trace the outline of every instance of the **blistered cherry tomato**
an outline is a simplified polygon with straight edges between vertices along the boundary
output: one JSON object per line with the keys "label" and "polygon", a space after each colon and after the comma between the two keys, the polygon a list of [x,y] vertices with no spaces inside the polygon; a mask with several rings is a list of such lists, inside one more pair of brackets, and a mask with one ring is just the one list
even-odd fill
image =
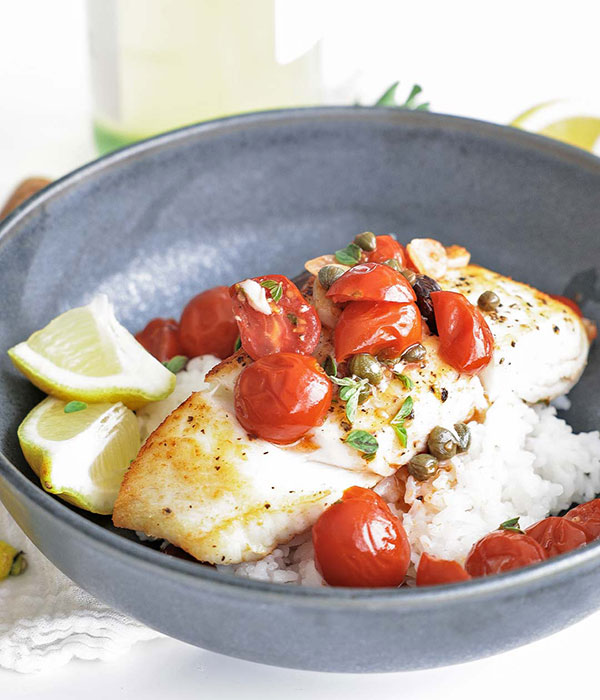
{"label": "blistered cherry tomato", "polygon": [[588,543],[600,537],[600,499],[595,499],[575,507],[565,514],[565,518],[581,526],[587,533]]}
{"label": "blistered cherry tomato", "polygon": [[156,318],[151,320],[143,330],[135,335],[136,340],[151,354],[161,362],[165,362],[177,355],[185,354],[180,340],[179,327],[176,321],[173,319]]}
{"label": "blistered cherry tomato", "polygon": [[334,337],[336,360],[341,361],[352,355],[360,353],[378,354],[382,350],[389,349],[400,353],[410,346],[420,342],[422,338],[422,325],[420,312],[414,303],[403,304],[392,302],[381,302],[359,301],[349,303],[344,309],[336,326]]}
{"label": "blistered cherry tomato", "polygon": [[471,577],[466,571],[458,562],[451,560],[445,560],[423,552],[417,568],[416,582],[417,586],[428,586],[452,583],[471,579]]}
{"label": "blistered cherry tomato", "polygon": [[363,263],[352,267],[333,283],[327,293],[327,297],[331,298],[336,303],[361,300],[407,303],[416,300],[416,294],[407,279],[401,274],[387,265],[376,263]]}
{"label": "blistered cherry tomato", "polygon": [[407,536],[400,519],[393,515],[384,500],[372,491],[359,487],[351,487],[344,492],[342,499],[328,508],[319,518],[312,530],[316,566],[327,583],[334,586],[355,587],[397,587],[403,582],[410,560],[410,548]]}
{"label": "blistered cherry tomato", "polygon": [[560,295],[549,294],[548,296],[561,303],[567,306],[576,313],[579,317],[583,317],[583,314],[578,304],[573,300],[567,297]]}
{"label": "blistered cherry tomato", "polygon": [[254,307],[240,283],[231,286],[230,293],[242,343],[244,350],[254,359],[278,352],[293,352],[308,355],[314,350],[320,337],[321,323],[315,309],[308,304],[295,284],[283,275],[264,275],[251,280],[262,286],[260,292],[264,294],[271,313],[266,314]]}
{"label": "blistered cherry tomato", "polygon": [[367,261],[372,262],[383,263],[387,260],[392,259],[396,260],[403,268],[407,267],[407,257],[404,247],[399,243],[390,235],[380,235],[376,237],[376,249],[367,254]]}
{"label": "blistered cherry tomato", "polygon": [[184,309],[180,322],[180,335],[183,353],[189,357],[194,357],[206,354],[211,354],[223,359],[232,354],[238,334],[237,324],[235,320],[228,289],[224,286],[218,286],[202,292],[189,301]]}
{"label": "blistered cherry tomato", "polygon": [[440,340],[440,355],[442,359],[458,371],[470,374],[480,371],[489,363],[492,357],[494,339],[491,331],[485,319],[479,310],[468,301],[465,296],[457,292],[443,291],[435,291],[430,294],[433,305],[437,328]]}
{"label": "blistered cherry tomato", "polygon": [[465,564],[465,569],[471,576],[476,577],[505,572],[542,561],[547,558],[543,547],[533,538],[519,532],[504,530],[499,530],[491,533],[482,538],[471,548]]}
{"label": "blistered cherry tomato", "polygon": [[583,527],[567,519],[560,517],[548,517],[526,529],[525,533],[534,539],[542,546],[548,558],[577,548],[587,543],[587,534]]}
{"label": "blistered cherry tomato", "polygon": [[292,353],[277,353],[262,358],[244,368],[235,384],[235,410],[237,419],[248,433],[274,443],[285,444],[296,441],[312,428],[322,423],[331,404],[332,384],[314,357]]}

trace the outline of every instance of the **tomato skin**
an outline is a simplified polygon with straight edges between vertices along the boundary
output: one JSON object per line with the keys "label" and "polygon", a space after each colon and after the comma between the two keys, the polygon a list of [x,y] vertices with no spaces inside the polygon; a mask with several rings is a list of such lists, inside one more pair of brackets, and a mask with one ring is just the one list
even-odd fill
{"label": "tomato skin", "polygon": [[328,508],[313,526],[312,535],[315,552],[315,562],[318,570],[329,585],[347,587],[397,587],[403,582],[410,560],[410,545],[401,521],[392,513],[384,500],[372,491],[359,487],[351,487],[344,492],[342,499]]}
{"label": "tomato skin", "polygon": [[594,541],[600,537],[600,499],[595,499],[586,503],[578,505],[565,514],[564,518],[582,527],[585,531],[588,537],[587,542]]}
{"label": "tomato skin", "polygon": [[465,296],[457,292],[441,291],[434,291],[430,296],[433,304],[437,328],[440,340],[440,355],[444,361],[460,372],[472,374],[481,370],[491,361],[494,343],[493,335],[485,319],[479,310],[468,301]]}
{"label": "tomato skin", "polygon": [[406,252],[404,247],[391,236],[392,235],[382,235],[376,236],[376,249],[367,254],[367,262],[383,263],[389,259],[393,259],[397,260],[401,267],[406,268],[408,263]]}
{"label": "tomato skin", "polygon": [[294,353],[276,353],[262,358],[244,368],[237,379],[234,392],[236,417],[244,429],[250,434],[277,444],[286,444],[296,441],[312,428],[322,423],[331,404],[332,384],[315,358]]}
{"label": "tomato skin", "polygon": [[420,312],[414,303],[403,304],[392,302],[355,301],[349,303],[344,309],[336,326],[334,336],[336,360],[340,362],[352,355],[359,353],[368,353],[376,355],[382,350],[391,349],[400,353],[410,346],[420,342],[422,338],[422,324]]}
{"label": "tomato skin", "polygon": [[548,294],[551,298],[567,306],[576,313],[579,317],[583,317],[583,313],[577,302],[567,297],[560,295]]}
{"label": "tomato skin", "polygon": [[525,533],[537,541],[544,549],[548,558],[554,556],[573,550],[587,543],[587,534],[584,528],[574,522],[561,517],[548,517],[526,529]]}
{"label": "tomato skin", "polygon": [[243,348],[254,360],[278,352],[292,352],[309,355],[315,349],[321,334],[321,323],[315,308],[308,304],[295,284],[284,275],[264,275],[252,279],[259,284],[267,279],[282,285],[282,297],[277,303],[272,300],[270,291],[265,289],[266,295],[271,311],[269,316],[251,307],[238,283],[232,285],[229,290]]}
{"label": "tomato skin", "polygon": [[445,560],[423,552],[417,568],[416,582],[417,586],[429,586],[453,583],[472,579],[464,568],[458,562],[450,560]]}
{"label": "tomato skin", "polygon": [[231,305],[228,288],[224,286],[218,286],[204,291],[192,298],[184,308],[180,322],[180,336],[183,353],[189,357],[194,357],[206,354],[211,354],[223,359],[231,355],[238,335],[238,331]]}
{"label": "tomato skin", "polygon": [[331,298],[336,303],[341,303],[360,300],[408,303],[416,300],[416,294],[407,279],[401,274],[387,265],[376,263],[362,263],[351,268],[333,283],[327,293],[327,297]]}
{"label": "tomato skin", "polygon": [[466,571],[473,577],[486,576],[492,574],[504,572],[546,560],[546,554],[542,546],[535,540],[527,535],[518,532],[505,530],[497,530],[483,537],[471,548],[465,564]]}
{"label": "tomato skin", "polygon": [[174,319],[155,318],[150,321],[143,330],[135,335],[136,340],[151,354],[161,362],[165,362],[177,355],[185,354],[180,339],[179,326]]}

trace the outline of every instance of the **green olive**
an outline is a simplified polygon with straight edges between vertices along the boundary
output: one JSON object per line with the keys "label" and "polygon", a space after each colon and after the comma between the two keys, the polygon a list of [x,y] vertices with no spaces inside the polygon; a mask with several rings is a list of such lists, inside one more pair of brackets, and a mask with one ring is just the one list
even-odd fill
{"label": "green olive", "polygon": [[369,354],[363,353],[365,354],[358,354],[352,357],[349,362],[349,369],[352,374],[358,377],[366,379],[372,384],[379,384],[383,376],[382,367],[376,358]]}
{"label": "green olive", "polygon": [[325,289],[329,289],[333,283],[343,275],[348,269],[346,266],[331,264],[330,265],[326,265],[319,270],[318,275],[318,279],[321,285]]}
{"label": "green olive", "polygon": [[407,280],[411,285],[411,286],[416,282],[417,278],[417,277],[416,273],[412,270],[408,268],[402,268],[400,271],[401,273]]}
{"label": "green olive", "polygon": [[484,292],[479,296],[477,304],[482,310],[487,311],[493,311],[499,306],[500,302],[498,295],[494,292],[489,290]]}
{"label": "green olive", "polygon": [[471,441],[471,433],[469,428],[466,424],[462,423],[454,423],[454,429],[458,438],[458,443],[457,452],[461,453],[468,451]]}
{"label": "green olive", "polygon": [[449,459],[455,456],[458,446],[455,437],[451,431],[441,426],[436,426],[429,435],[428,440],[428,448],[431,454],[440,460]]}
{"label": "green olive", "polygon": [[402,361],[409,363],[419,362],[423,360],[426,355],[426,351],[425,347],[421,344],[416,344],[411,346],[405,350],[401,357]]}
{"label": "green olive", "polygon": [[374,251],[376,248],[376,239],[375,235],[371,232],[364,232],[357,235],[354,239],[354,243],[359,246],[362,250],[367,251]]}
{"label": "green olive", "polygon": [[366,384],[360,388],[358,402],[361,406],[371,395],[371,389],[370,385]]}
{"label": "green olive", "polygon": [[415,479],[419,481],[425,481],[435,476],[438,470],[438,460],[430,454],[424,453],[415,455],[408,463],[407,467],[409,474]]}
{"label": "green olive", "polygon": [[382,263],[390,267],[398,272],[402,272],[402,270],[401,266],[398,261],[393,258],[391,258],[386,260]]}

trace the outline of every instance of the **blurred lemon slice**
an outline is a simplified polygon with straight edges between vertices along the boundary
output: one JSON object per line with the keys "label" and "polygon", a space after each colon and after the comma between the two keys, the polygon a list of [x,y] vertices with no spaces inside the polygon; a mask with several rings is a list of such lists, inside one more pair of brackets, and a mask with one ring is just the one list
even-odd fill
{"label": "blurred lemon slice", "polygon": [[130,408],[135,409],[147,403],[165,398],[173,391],[176,376],[146,351],[124,327],[118,323],[106,296],[101,295],[88,305],[67,311],[53,320],[44,328],[32,334],[28,340],[11,348],[8,353],[15,366],[36,386],[47,393],[65,400],[80,400],[92,403],[103,402],[114,403],[120,401]]}
{"label": "blurred lemon slice", "polygon": [[563,100],[555,100],[540,104],[524,112],[511,122],[512,126],[553,138],[600,155],[600,108],[595,111],[586,103],[580,103]]}
{"label": "blurred lemon slice", "polygon": [[18,436],[25,458],[39,478],[44,489],[59,496],[77,507],[99,514],[111,514],[124,475],[130,463],[137,455],[140,445],[140,438],[137,420],[133,412],[120,403],[112,404],[104,403],[87,405],[81,402],[67,402],[48,396],[30,412],[18,428]]}

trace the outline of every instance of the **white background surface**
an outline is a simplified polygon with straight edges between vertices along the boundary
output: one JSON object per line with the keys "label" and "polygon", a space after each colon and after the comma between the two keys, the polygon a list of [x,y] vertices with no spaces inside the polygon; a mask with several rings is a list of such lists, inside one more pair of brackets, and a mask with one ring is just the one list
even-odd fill
{"label": "white background surface", "polygon": [[[365,101],[375,99],[395,78],[408,88],[414,82],[421,83],[435,110],[505,122],[535,103],[559,97],[586,98],[597,104],[598,37],[599,17],[594,0],[572,0],[568,3],[505,0],[501,3],[475,2],[346,2],[331,1],[330,13],[339,29],[344,19],[343,37],[338,39],[361,64],[359,91]],[[168,639],[141,643],[128,655],[113,663],[75,662],[52,673],[28,677],[0,670],[0,697],[60,699],[73,696],[92,700],[108,698],[249,698],[343,698],[347,700],[377,697],[513,700],[524,698],[565,698],[586,690],[586,697],[597,696],[597,652],[600,635],[600,613],[571,628],[532,645],[493,658],[451,668],[391,675],[347,676],[288,671],[232,660]],[[96,156],[92,143],[84,0],[0,0],[0,199],[20,178],[33,175],[57,176]],[[370,15],[360,13],[368,6]]]}

